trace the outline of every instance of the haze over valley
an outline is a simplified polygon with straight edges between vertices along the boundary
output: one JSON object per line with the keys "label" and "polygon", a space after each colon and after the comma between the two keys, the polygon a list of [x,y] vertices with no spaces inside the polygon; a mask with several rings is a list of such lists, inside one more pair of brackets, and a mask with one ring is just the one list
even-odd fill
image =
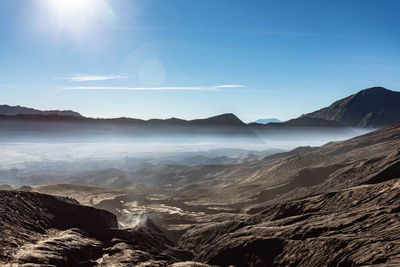
{"label": "haze over valley", "polygon": [[[70,180],[69,176],[76,176],[84,172],[111,169],[118,169],[124,171],[141,171],[143,167],[148,168],[163,165],[171,165],[182,167],[211,164],[220,165],[253,161],[275,153],[288,151],[302,146],[307,147],[319,146],[329,142],[348,139],[375,130],[371,127],[358,127],[358,122],[345,126],[339,121],[304,116],[284,122],[263,124],[253,123],[246,124],[233,114],[225,114],[205,119],[189,121],[177,119],[158,120],[156,119],[147,121],[127,118],[109,119],[97,119],[85,118],[77,112],[69,111],[43,111],[27,108],[2,105],[0,109],[2,131],[0,141],[1,150],[0,154],[4,159],[0,164],[0,169],[3,173],[2,183],[17,186],[62,182],[89,183],[84,179],[75,178]],[[390,96],[382,98],[380,105],[383,108],[393,92],[382,88],[382,94]],[[377,90],[373,88],[356,94],[369,95]],[[374,111],[364,110],[364,116],[370,116]],[[382,121],[382,126],[391,122]],[[386,106],[391,113],[390,106]]]}

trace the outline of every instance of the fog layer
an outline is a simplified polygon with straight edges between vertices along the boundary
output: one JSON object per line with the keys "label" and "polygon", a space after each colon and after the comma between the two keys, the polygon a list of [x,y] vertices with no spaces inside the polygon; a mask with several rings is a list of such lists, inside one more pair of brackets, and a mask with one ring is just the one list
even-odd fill
{"label": "fog layer", "polygon": [[[164,166],[184,166],[234,164],[260,159],[268,155],[293,149],[300,146],[319,146],[332,141],[344,140],[371,131],[367,129],[316,129],[307,128],[305,129],[290,129],[278,132],[256,132],[257,136],[263,142],[250,143],[245,139],[237,138],[233,140],[228,138],[208,139],[203,142],[185,142],[185,138],[176,138],[173,143],[163,142],[143,142],[137,137],[133,143],[126,140],[119,142],[117,136],[112,141],[106,137],[97,137],[98,142],[83,142],[84,138],[77,137],[66,142],[27,142],[23,139],[19,139],[19,142],[8,142],[4,139],[0,146],[0,184],[8,184],[14,186],[57,183],[62,182],[71,182],[70,177],[80,175],[85,172],[91,172],[112,169],[130,172],[140,171],[146,168],[150,172]],[[86,184],[88,182],[74,178],[73,182]]]}

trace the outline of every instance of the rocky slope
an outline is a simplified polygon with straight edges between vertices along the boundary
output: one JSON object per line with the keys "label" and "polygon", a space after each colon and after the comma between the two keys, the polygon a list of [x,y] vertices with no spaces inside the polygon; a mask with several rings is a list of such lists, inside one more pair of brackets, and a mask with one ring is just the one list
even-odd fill
{"label": "rocky slope", "polygon": [[387,182],[370,185],[365,185],[327,193],[267,207],[255,215],[243,215],[221,222],[204,223],[188,230],[180,240],[180,245],[192,249],[195,253],[195,259],[200,261],[223,266],[368,266],[372,265],[389,266],[398,266],[400,262],[400,233],[398,229],[400,225],[400,179],[394,179]]}
{"label": "rocky slope", "polygon": [[[328,190],[338,190],[362,184],[382,176],[382,172],[387,174],[386,178],[393,178],[399,170],[400,123],[359,137],[344,141],[330,143],[320,147],[297,149],[291,152],[269,156],[257,161],[241,164],[218,166],[203,166],[192,169],[192,175],[180,173],[180,176],[167,180],[176,186],[175,197],[193,199],[193,203],[210,205],[210,203],[225,205],[231,207],[253,207],[324,192]],[[180,183],[186,178],[186,183]],[[192,179],[188,180],[189,175]]]}
{"label": "rocky slope", "polygon": [[274,205],[288,201],[327,192],[340,190],[361,185],[382,182],[400,177],[400,123],[372,133],[345,141],[329,143],[321,147],[301,147],[292,151],[268,156],[260,160],[238,164],[218,165],[207,165],[179,168],[162,168],[158,173],[137,174],[138,187],[129,190],[113,189],[100,189],[91,187],[56,185],[33,186],[32,189],[38,192],[76,197],[80,202],[110,211],[117,215],[120,222],[126,225],[131,224],[132,219],[140,215],[145,215],[150,218],[174,240],[178,240],[185,231],[194,225],[212,220],[222,221],[217,215],[223,213],[225,219],[240,213],[254,214],[263,210],[269,205]]}
{"label": "rocky slope", "polygon": [[[365,180],[366,184],[328,192],[278,204],[267,205],[254,214],[229,214],[222,212],[207,216],[185,230],[177,245],[164,237],[163,233],[149,221],[141,222],[138,226],[126,229],[109,228],[109,224],[102,224],[92,227],[76,224],[77,229],[51,223],[51,216],[41,215],[48,213],[47,207],[36,212],[37,207],[46,206],[39,201],[43,196],[46,201],[62,201],[51,197],[26,192],[2,191],[2,198],[14,204],[9,208],[18,214],[24,212],[25,217],[15,219],[16,231],[3,237],[2,248],[9,248],[12,253],[2,254],[2,262],[36,263],[44,264],[86,266],[125,266],[129,265],[146,266],[202,266],[198,262],[215,266],[385,266],[397,266],[400,262],[400,235],[398,231],[400,224],[400,178],[389,178],[385,173],[380,180]],[[33,221],[42,221],[42,230],[32,229]],[[35,206],[32,210],[30,199],[35,199]],[[10,224],[3,219],[2,226]],[[102,212],[101,216],[113,217]],[[21,200],[24,205],[17,204]],[[63,205],[77,205],[68,203]]]}
{"label": "rocky slope", "polygon": [[[179,248],[172,242],[164,237],[163,233],[149,220],[129,229],[118,229],[116,216],[106,211],[80,205],[73,199],[60,198],[24,191],[0,191],[0,227],[1,231],[0,242],[0,264],[20,264],[26,266],[151,266],[165,266],[176,263],[193,258],[191,253]],[[187,266],[191,266],[194,264],[189,262]]]}

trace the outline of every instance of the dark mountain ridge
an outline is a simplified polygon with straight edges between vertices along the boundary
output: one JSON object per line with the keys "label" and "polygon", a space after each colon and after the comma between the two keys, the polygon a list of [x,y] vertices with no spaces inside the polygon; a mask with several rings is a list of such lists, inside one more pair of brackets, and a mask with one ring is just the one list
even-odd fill
{"label": "dark mountain ridge", "polygon": [[294,119],[293,119],[283,122],[272,122],[265,125],[264,124],[256,123],[250,123],[249,125],[253,127],[269,127],[273,128],[286,127],[329,127],[344,128],[345,126],[335,121],[323,119],[324,118],[302,117]]}
{"label": "dark mountain ridge", "polygon": [[392,91],[382,87],[374,87],[362,90],[357,93],[336,101],[328,107],[303,115],[298,118],[293,119],[283,122],[271,122],[266,124],[260,123],[250,123],[251,128],[262,129],[292,127],[323,127],[342,128],[346,127],[371,128],[380,128],[400,122],[400,92]]}
{"label": "dark mountain ridge", "polygon": [[[187,120],[175,118],[163,119],[153,119],[145,120],[133,118],[124,117],[116,118],[92,118],[72,115],[67,113],[62,113],[65,111],[39,111],[38,109],[38,113],[24,113],[8,114],[4,114],[0,111],[0,118],[4,119],[8,117],[12,119],[18,119],[50,121],[85,121],[100,122],[112,123],[121,124],[145,124],[149,125],[153,124],[166,125],[211,125],[242,126],[247,125],[240,120],[237,116],[231,113],[228,113],[210,117],[209,118],[201,119]],[[64,112],[70,112],[69,110]],[[75,112],[71,111],[73,113],[77,113]]]}
{"label": "dark mountain ridge", "polygon": [[48,115],[36,114],[19,114],[21,115],[8,116],[0,115],[0,138],[17,140],[23,138],[38,139],[45,138],[69,138],[82,137],[82,141],[87,141],[98,137],[117,138],[136,138],[142,141],[163,141],[167,142],[186,141],[217,141],[222,138],[226,137],[232,141],[247,141],[259,143],[263,141],[243,122],[233,114],[224,114],[204,119],[190,120],[190,121],[173,118],[164,120],[158,119],[144,120],[127,118],[105,119],[100,119],[72,116],[67,116],[55,114]]}
{"label": "dark mountain ridge", "polygon": [[363,127],[378,128],[390,125],[400,121],[400,92],[392,91],[382,87],[374,87],[365,89],[357,93],[337,101],[328,107],[319,110],[314,112],[303,115],[302,118],[318,118],[337,122],[345,126],[352,127]]}
{"label": "dark mountain ridge", "polygon": [[67,116],[71,116],[81,117],[83,116],[79,113],[74,111],[68,110],[62,110],[64,111],[56,110],[52,110],[44,111],[31,108],[24,107],[17,105],[19,106],[0,105],[0,115],[12,116],[15,115],[23,115],[21,114],[28,115],[52,115]]}

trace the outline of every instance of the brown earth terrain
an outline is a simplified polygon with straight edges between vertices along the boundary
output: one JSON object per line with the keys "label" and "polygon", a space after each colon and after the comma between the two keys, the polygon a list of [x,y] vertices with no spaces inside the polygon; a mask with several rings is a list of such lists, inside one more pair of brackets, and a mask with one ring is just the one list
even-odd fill
{"label": "brown earth terrain", "polygon": [[111,189],[82,185],[61,184],[24,187],[24,191],[15,191],[3,185],[0,207],[1,213],[2,244],[1,259],[4,263],[35,264],[47,264],[61,266],[166,266],[189,266],[195,262],[212,265],[223,266],[363,266],[373,265],[395,266],[400,264],[400,237],[398,229],[400,225],[400,123],[347,141],[329,143],[320,147],[306,147],[266,157],[260,160],[236,164],[191,166],[146,176],[137,180],[139,187],[127,189]]}

